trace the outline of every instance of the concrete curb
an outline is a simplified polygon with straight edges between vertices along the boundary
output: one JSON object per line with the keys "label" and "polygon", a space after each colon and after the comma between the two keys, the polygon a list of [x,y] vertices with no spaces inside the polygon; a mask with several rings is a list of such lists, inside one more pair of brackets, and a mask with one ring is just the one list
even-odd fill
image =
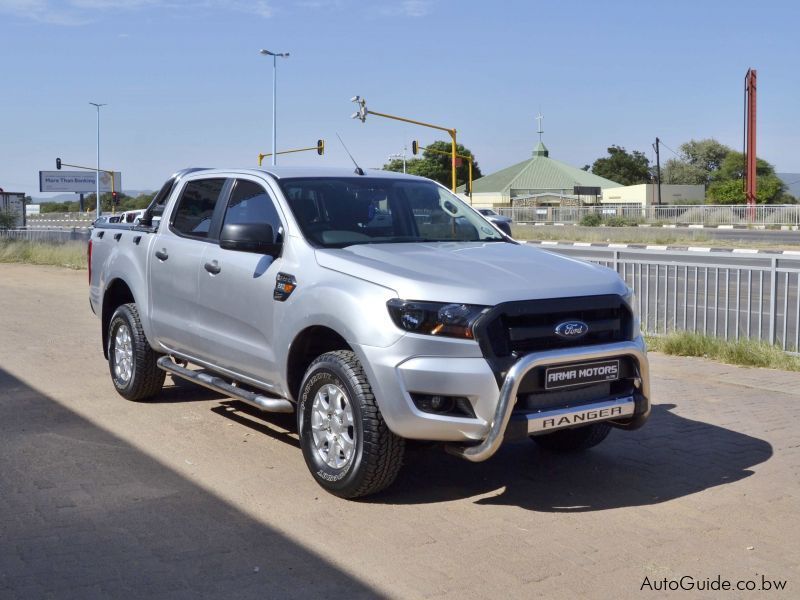
{"label": "concrete curb", "polygon": [[800,251],[792,250],[772,250],[766,249],[732,248],[704,247],[684,246],[652,245],[629,243],[599,243],[544,241],[522,241],[523,243],[548,247],[603,248],[616,250],[621,249],[668,251],[683,251],[701,253],[751,254],[800,256]]}
{"label": "concrete curb", "polygon": [[[656,229],[726,229],[745,229],[766,230],[767,225],[713,225],[691,224],[664,224],[660,225],[648,224],[638,224],[637,227],[651,228]],[[513,225],[542,226],[580,226],[576,223],[557,223],[527,222],[517,222]],[[770,225],[776,231],[796,231],[800,230],[800,226],[794,225]],[[600,225],[595,228],[603,228],[607,226]]]}

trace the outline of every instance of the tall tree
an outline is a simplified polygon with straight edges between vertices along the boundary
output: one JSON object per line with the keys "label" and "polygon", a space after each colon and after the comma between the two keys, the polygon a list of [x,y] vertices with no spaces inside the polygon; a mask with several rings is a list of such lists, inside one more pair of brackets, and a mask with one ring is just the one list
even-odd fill
{"label": "tall tree", "polygon": [[680,146],[680,157],[668,160],[663,171],[662,181],[667,183],[682,184],[694,184],[709,185],[720,168],[726,156],[733,150],[712,138],[698,140],[691,140]]}
{"label": "tall tree", "polygon": [[[721,162],[718,168],[714,173],[710,184],[707,189],[707,196],[713,203],[728,204],[746,204],[746,197],[744,191],[745,159],[743,154],[735,151],[730,151]],[[756,164],[757,189],[756,196],[756,203],[775,203],[782,202],[786,188],[785,183],[775,174],[774,167],[764,159],[757,159]]]}
{"label": "tall tree", "polygon": [[707,185],[710,179],[709,173],[698,166],[691,164],[683,159],[674,158],[667,160],[662,170],[662,183],[671,184]]}
{"label": "tall tree", "polygon": [[627,152],[623,147],[613,145],[607,149],[609,156],[599,158],[594,161],[591,169],[594,174],[619,183],[623,185],[632,185],[650,182],[652,178],[650,170],[649,159],[640,151]]}
{"label": "tall tree", "polygon": [[[449,188],[451,184],[452,170],[450,153],[452,149],[451,143],[446,141],[436,141],[427,145],[423,152],[422,157],[408,160],[406,164],[407,173],[429,178],[436,181]],[[461,144],[457,144],[457,154],[473,157],[473,180],[482,176],[481,170],[471,151]],[[456,168],[457,184],[461,185],[467,182],[469,174],[468,160],[460,160],[461,165]],[[394,159],[383,166],[384,170],[403,172],[403,160]],[[432,152],[436,149],[440,152]],[[444,152],[449,154],[440,154]]]}

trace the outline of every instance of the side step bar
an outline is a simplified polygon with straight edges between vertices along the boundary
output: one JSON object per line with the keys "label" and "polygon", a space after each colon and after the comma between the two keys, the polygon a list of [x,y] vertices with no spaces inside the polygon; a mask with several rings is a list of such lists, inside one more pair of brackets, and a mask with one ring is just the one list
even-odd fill
{"label": "side step bar", "polygon": [[293,413],[295,409],[293,404],[286,399],[274,398],[241,389],[216,376],[203,372],[194,371],[176,364],[169,356],[164,356],[157,360],[157,366],[167,372],[235,399],[242,401],[266,412]]}

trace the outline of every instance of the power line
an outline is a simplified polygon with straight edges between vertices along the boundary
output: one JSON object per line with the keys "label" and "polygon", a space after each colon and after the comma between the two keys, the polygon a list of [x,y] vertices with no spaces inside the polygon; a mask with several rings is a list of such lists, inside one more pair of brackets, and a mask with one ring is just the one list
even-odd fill
{"label": "power line", "polygon": [[683,161],[683,157],[669,146],[661,140],[660,139],[660,144],[669,150],[677,157]]}

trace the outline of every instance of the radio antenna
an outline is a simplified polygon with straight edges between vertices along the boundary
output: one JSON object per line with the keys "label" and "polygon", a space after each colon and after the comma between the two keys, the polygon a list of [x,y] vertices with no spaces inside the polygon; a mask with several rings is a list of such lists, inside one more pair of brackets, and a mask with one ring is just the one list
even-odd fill
{"label": "radio antenna", "polygon": [[361,169],[346,146],[340,135],[336,132],[337,137],[344,148],[346,152],[355,166],[355,173],[361,176],[365,175],[364,171]]}

